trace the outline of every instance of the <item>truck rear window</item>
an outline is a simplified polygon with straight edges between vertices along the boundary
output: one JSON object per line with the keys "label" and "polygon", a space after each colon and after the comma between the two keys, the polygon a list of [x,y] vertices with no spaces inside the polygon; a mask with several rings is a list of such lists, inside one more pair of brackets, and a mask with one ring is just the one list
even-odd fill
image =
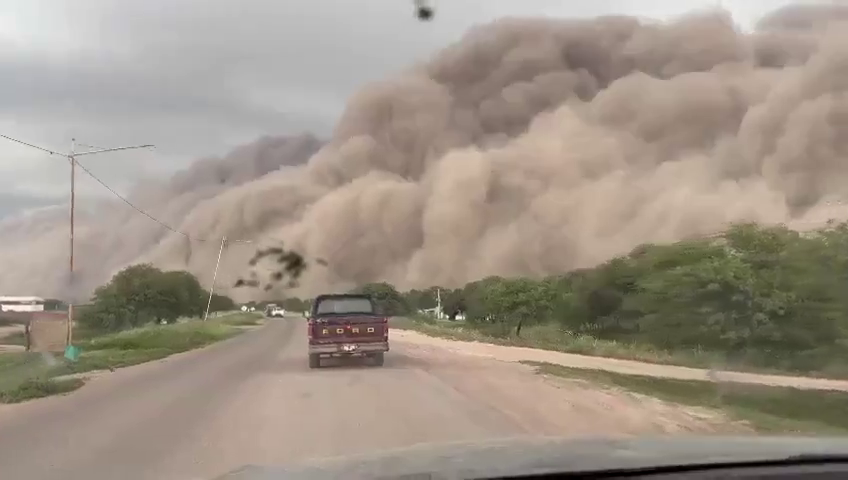
{"label": "truck rear window", "polygon": [[329,298],[321,299],[316,306],[315,313],[319,315],[330,314],[354,314],[358,313],[367,314],[375,314],[374,307],[370,299],[366,298],[348,297],[341,297],[339,298]]}

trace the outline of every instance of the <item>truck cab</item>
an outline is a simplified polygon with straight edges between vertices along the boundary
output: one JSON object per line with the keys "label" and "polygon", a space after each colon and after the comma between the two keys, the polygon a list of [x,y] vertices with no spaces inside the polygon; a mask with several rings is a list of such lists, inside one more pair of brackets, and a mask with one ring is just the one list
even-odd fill
{"label": "truck cab", "polygon": [[322,358],[337,358],[364,357],[371,360],[377,366],[382,366],[384,362],[384,353],[389,351],[388,330],[388,317],[378,314],[375,304],[370,296],[359,294],[329,294],[315,297],[308,319],[308,351],[310,368],[320,368]]}

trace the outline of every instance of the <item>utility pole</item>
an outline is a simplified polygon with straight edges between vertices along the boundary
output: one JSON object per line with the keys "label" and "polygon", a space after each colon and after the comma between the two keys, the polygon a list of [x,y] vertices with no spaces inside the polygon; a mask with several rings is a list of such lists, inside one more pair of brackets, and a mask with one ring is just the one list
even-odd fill
{"label": "utility pole", "polygon": [[437,297],[437,304],[436,315],[438,319],[442,319],[442,309],[441,294],[441,290],[438,286],[436,289]]}
{"label": "utility pole", "polygon": [[213,276],[212,283],[210,286],[209,295],[206,311],[204,317],[204,322],[208,319],[211,303],[212,298],[218,270],[223,251],[226,241],[226,236],[222,237],[222,238],[216,263]]}
{"label": "utility pole", "polygon": [[73,294],[74,290],[74,235],[75,213],[75,181],[76,157],[87,155],[91,155],[117,151],[148,148],[154,148],[151,144],[110,148],[102,148],[80,152],[76,152],[76,140],[72,138],[71,151],[65,154],[32,144],[24,142],[15,138],[0,134],[0,137],[53,155],[65,157],[70,162],[70,199],[69,220],[70,226],[69,241],[70,245],[69,258],[69,275],[68,284],[70,293],[72,297],[69,302],[68,313],[67,338],[68,345],[72,344],[73,336],[72,336],[74,317],[73,305],[74,301]]}
{"label": "utility pole", "polygon": [[69,275],[68,284],[70,299],[68,305],[67,345],[72,345],[73,335],[74,309],[75,298],[74,283],[74,252],[75,200],[75,172],[76,168],[75,151],[75,139],[72,139],[70,153],[68,157],[70,164],[70,199],[69,218],[70,222],[69,235]]}
{"label": "utility pole", "polygon": [[210,285],[209,294],[206,311],[204,317],[204,321],[208,320],[208,317],[210,312],[211,302],[214,290],[218,272],[224,248],[230,243],[243,244],[249,244],[254,242],[247,240],[230,240],[228,244],[226,236],[222,237],[216,264],[213,275],[212,284]]}
{"label": "utility pole", "polygon": [[[70,233],[69,237],[70,243],[69,266],[69,290],[72,296],[74,295],[74,236],[75,214],[75,181],[76,157],[117,151],[148,148],[154,148],[151,144],[110,148],[104,148],[80,152],[75,152],[76,144],[76,140],[72,138],[71,151],[67,156],[69,160],[71,176],[70,181],[70,210],[69,214],[70,220]],[[68,341],[68,345],[72,345],[74,316],[73,299],[69,302],[67,335]]]}

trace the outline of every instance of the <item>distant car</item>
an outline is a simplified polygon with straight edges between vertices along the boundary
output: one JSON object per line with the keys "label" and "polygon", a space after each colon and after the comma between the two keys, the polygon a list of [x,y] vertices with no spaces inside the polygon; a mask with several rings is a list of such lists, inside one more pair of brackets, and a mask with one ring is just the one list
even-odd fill
{"label": "distant car", "polygon": [[281,318],[285,316],[285,310],[281,308],[275,308],[271,311],[269,316],[272,317]]}

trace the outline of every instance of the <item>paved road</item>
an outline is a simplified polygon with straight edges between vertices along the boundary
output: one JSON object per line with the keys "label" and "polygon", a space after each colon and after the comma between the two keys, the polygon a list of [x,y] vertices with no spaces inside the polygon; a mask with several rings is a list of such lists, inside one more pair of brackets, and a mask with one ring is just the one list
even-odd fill
{"label": "paved road", "polygon": [[288,318],[213,347],[164,362],[137,367],[94,380],[83,389],[65,398],[53,398],[0,410],[0,470],[3,478],[37,480],[58,479],[207,478],[250,461],[278,463],[307,457],[370,450],[424,441],[487,437],[515,432],[502,418],[495,418],[436,378],[415,367],[402,352],[391,352],[383,368],[352,367],[311,371],[306,367],[304,322]]}
{"label": "paved road", "polygon": [[656,430],[652,417],[668,417],[662,432],[675,425],[691,430],[683,413],[644,413],[643,400],[632,400],[629,408],[609,394],[574,391],[569,398],[524,367],[487,359],[463,358],[412,344],[395,343],[382,368],[355,366],[309,370],[306,362],[304,321],[287,318],[203,350],[102,375],[71,395],[0,407],[0,478],[31,480],[168,479],[210,478],[247,463],[278,464],[314,457],[374,451],[418,443],[481,439],[521,434],[610,433],[629,425],[630,431]]}

